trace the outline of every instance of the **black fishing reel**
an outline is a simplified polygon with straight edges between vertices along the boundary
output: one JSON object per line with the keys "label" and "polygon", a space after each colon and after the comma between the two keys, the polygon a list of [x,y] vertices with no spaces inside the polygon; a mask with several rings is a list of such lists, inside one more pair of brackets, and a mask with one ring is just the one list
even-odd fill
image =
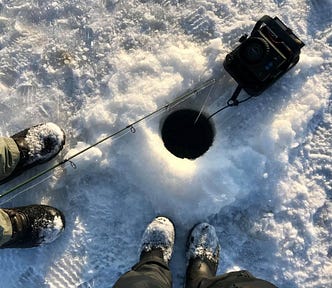
{"label": "black fishing reel", "polygon": [[305,44],[277,17],[273,19],[265,14],[256,24],[250,36],[246,35],[242,36],[239,40],[241,44],[233,51],[227,55],[223,64],[226,70],[249,95],[256,96],[260,94],[270,86],[296,64],[299,60],[300,50]]}

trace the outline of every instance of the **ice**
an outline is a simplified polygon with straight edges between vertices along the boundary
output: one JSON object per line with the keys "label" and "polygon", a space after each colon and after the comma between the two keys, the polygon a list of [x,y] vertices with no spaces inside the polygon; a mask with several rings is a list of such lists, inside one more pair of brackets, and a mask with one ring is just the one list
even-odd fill
{"label": "ice", "polygon": [[[214,225],[221,244],[219,273],[245,268],[256,276],[272,282],[282,288],[329,288],[332,281],[332,221],[331,76],[332,34],[331,1],[300,0],[234,1],[199,0],[191,1],[156,0],[102,1],[80,0],[46,1],[17,0],[0,2],[0,135],[8,136],[39,123],[53,122],[66,130],[66,144],[59,156],[50,163],[31,170],[11,182],[0,186],[0,194],[48,167],[77,153],[168,103],[182,93],[211,78],[217,78],[217,83],[177,106],[155,115],[131,129],[101,143],[18,191],[1,199],[1,208],[41,203],[58,207],[66,215],[66,228],[62,236],[44,247],[22,250],[1,250],[1,287],[11,288],[24,287],[109,287],[138,260],[139,243],[147,224],[158,215],[168,216],[174,223],[176,231],[174,253],[170,263],[174,281],[173,287],[181,287],[184,281],[185,269],[185,245],[187,234],[194,224],[204,221]],[[167,115],[176,109],[185,108],[199,109],[208,115],[225,105],[236,84],[224,70],[222,64],[225,55],[237,45],[239,37],[250,32],[256,21],[265,14],[279,17],[306,43],[298,64],[264,93],[236,107],[226,109],[212,118],[216,131],[213,145],[208,152],[194,161],[177,159],[164,148],[160,135],[161,124]],[[247,97],[243,91],[239,97]]]}

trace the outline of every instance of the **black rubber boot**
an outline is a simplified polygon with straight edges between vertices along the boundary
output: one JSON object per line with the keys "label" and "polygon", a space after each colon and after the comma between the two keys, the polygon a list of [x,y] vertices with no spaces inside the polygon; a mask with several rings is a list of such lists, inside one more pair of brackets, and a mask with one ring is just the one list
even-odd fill
{"label": "black rubber boot", "polygon": [[41,124],[28,128],[13,135],[11,137],[16,143],[19,149],[21,158],[19,164],[18,163],[19,168],[28,168],[48,161],[54,157],[60,152],[63,147],[65,143],[65,134],[63,130],[54,123],[44,123],[46,124]]}
{"label": "black rubber boot", "polygon": [[44,163],[50,160],[56,156],[62,149],[65,143],[65,134],[63,130],[54,123],[49,122],[49,123],[40,124],[26,129],[19,132],[11,136],[11,137],[15,142],[18,147],[20,154],[20,158],[19,162],[10,176],[0,182],[2,184],[10,180],[19,175],[28,169],[40,164]]}
{"label": "black rubber boot", "polygon": [[194,226],[188,238],[187,243],[187,258],[188,262],[186,274],[186,288],[197,288],[203,279],[215,276],[216,274],[219,262],[219,255],[220,247],[218,239],[214,227],[206,223],[201,223]]}
{"label": "black rubber boot", "polygon": [[12,226],[12,238],[0,247],[1,248],[29,248],[53,242],[57,238],[58,238],[65,227],[65,218],[61,211],[53,207],[45,205],[29,205],[31,206],[26,206],[9,209],[1,209],[8,214],[10,218]]}
{"label": "black rubber boot", "polygon": [[158,257],[163,260],[167,266],[172,256],[173,250],[175,234],[174,224],[168,218],[164,217],[156,217],[147,227],[144,232],[141,240],[140,255],[140,259]]}

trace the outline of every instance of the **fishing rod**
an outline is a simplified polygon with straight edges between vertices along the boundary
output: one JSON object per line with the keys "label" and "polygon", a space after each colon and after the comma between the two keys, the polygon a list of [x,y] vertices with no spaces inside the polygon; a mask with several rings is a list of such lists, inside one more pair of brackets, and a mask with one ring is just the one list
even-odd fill
{"label": "fishing rod", "polygon": [[144,116],[123,128],[113,133],[83,149],[69,157],[64,159],[60,162],[42,171],[13,187],[5,191],[0,194],[0,199],[9,194],[10,194],[28,184],[44,175],[61,166],[67,163],[71,164],[74,169],[76,166],[72,161],[73,159],[89,150],[110,139],[128,130],[135,133],[135,128],[134,126],[160,112],[165,111],[169,109],[178,105],[199,92],[204,89],[212,85],[216,82],[216,78],[212,78],[200,84],[196,87],[184,93],[171,102],[167,104]]}
{"label": "fishing rod", "polygon": [[[232,106],[236,106],[262,93],[284,74],[297,64],[300,54],[300,50],[305,44],[277,17],[272,18],[266,15],[256,23],[250,36],[245,34],[240,39],[240,45],[227,55],[223,64],[226,70],[234,79],[239,84],[233,94],[231,98],[227,101],[227,105],[219,109],[209,116],[208,120],[225,109]],[[179,104],[196,93],[213,84],[217,81],[213,78],[204,82],[193,89],[185,93],[171,102],[152,112],[123,128],[65,159],[57,164],[41,172],[12,188],[0,194],[0,199],[58,167],[63,165],[68,162],[75,168],[75,164],[70,160],[109,139],[114,137],[127,130],[135,132],[134,126],[148,118],[162,111]],[[251,96],[243,100],[236,100],[242,88]],[[195,121],[196,123],[205,105],[205,102]]]}

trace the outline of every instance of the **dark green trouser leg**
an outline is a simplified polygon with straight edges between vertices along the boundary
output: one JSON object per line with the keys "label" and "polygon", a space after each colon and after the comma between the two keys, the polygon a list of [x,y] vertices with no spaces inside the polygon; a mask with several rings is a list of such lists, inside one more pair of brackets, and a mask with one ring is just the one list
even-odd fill
{"label": "dark green trouser leg", "polygon": [[267,281],[256,278],[247,271],[239,271],[237,272],[232,272],[228,273],[218,276],[207,278],[203,278],[198,284],[197,288],[254,288],[278,288]]}
{"label": "dark green trouser leg", "polygon": [[159,257],[153,256],[146,256],[141,259],[140,262],[133,266],[132,270],[126,273],[120,277],[113,287],[114,288],[172,288],[172,280],[171,273],[168,266]]}
{"label": "dark green trouser leg", "polygon": [[11,175],[11,174],[15,169],[20,159],[20,152],[15,142],[12,138],[0,137],[0,181],[5,179]]}

